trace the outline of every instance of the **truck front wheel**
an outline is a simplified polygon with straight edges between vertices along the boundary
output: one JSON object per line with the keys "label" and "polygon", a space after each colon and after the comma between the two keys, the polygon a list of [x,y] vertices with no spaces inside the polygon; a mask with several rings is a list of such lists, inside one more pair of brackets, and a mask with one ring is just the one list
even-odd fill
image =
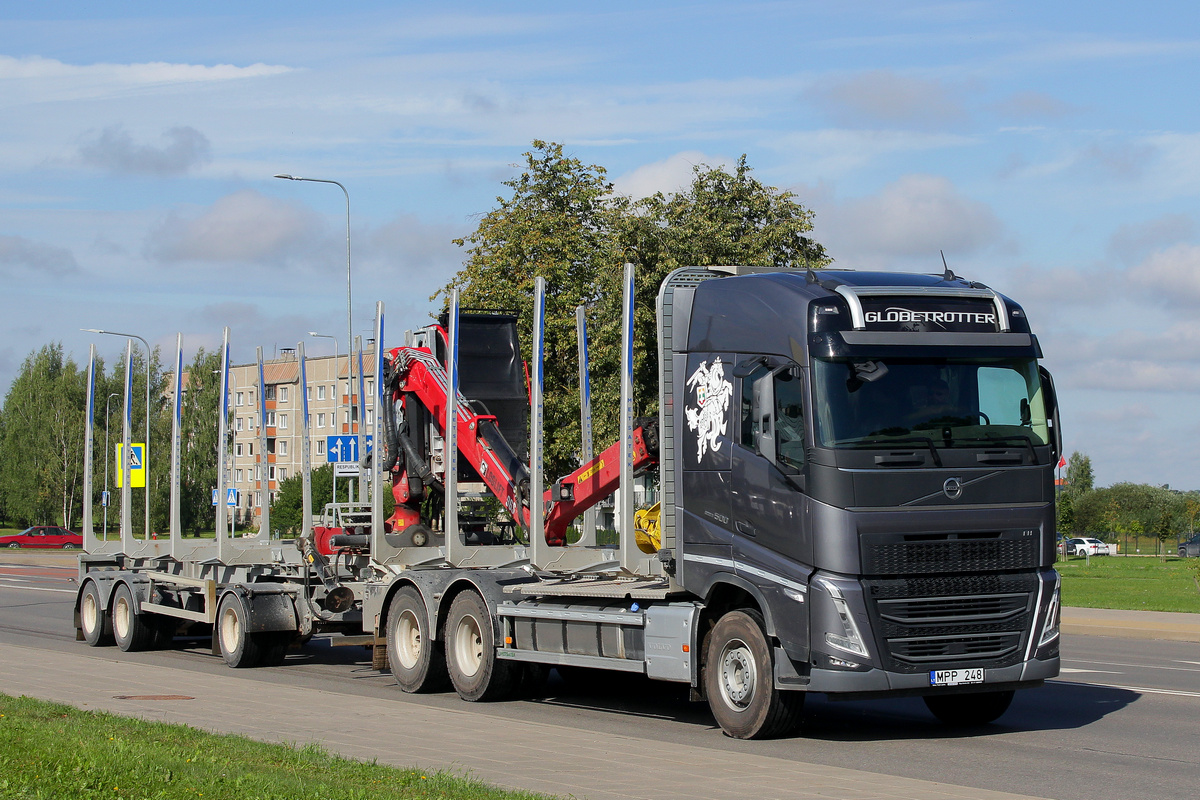
{"label": "truck front wheel", "polygon": [[450,682],[442,643],[435,641],[429,630],[427,608],[416,588],[410,586],[400,587],[388,605],[386,636],[388,663],[392,674],[403,691],[410,693],[432,692],[446,688]]}
{"label": "truck front wheel", "polygon": [[757,739],[778,736],[791,731],[798,722],[805,695],[798,692],[781,692],[775,688],[772,655],[761,615],[756,610],[746,609],[727,613],[718,620],[709,637],[704,678],[709,705],[718,724],[727,735],[741,739]]}
{"label": "truck front wheel", "polygon": [[929,710],[942,722],[952,726],[971,727],[985,725],[999,718],[1007,710],[1013,699],[1015,691],[1007,691],[929,696],[923,698]]}
{"label": "truck front wheel", "polygon": [[490,615],[482,598],[473,591],[464,591],[454,599],[448,616],[446,630],[446,662],[452,684],[461,698],[470,701],[484,701],[501,699],[510,695],[515,689],[520,676],[518,663],[497,659],[494,631]]}

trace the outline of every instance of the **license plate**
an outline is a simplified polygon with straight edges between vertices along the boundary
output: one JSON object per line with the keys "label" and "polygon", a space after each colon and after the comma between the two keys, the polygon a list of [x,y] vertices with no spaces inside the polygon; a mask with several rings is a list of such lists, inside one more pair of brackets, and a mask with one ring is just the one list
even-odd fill
{"label": "license plate", "polygon": [[984,668],[971,668],[967,669],[936,670],[930,671],[930,686],[951,686],[984,683]]}

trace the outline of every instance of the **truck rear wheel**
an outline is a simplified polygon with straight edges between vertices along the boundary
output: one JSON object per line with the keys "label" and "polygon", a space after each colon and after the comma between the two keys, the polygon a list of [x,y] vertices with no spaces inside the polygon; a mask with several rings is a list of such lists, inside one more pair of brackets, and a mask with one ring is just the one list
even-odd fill
{"label": "truck rear wheel", "polygon": [[939,720],[948,725],[966,727],[981,726],[994,721],[1006,712],[1015,695],[1013,690],[1006,691],[928,696],[923,698],[927,707]]}
{"label": "truck rear wheel", "polygon": [[718,724],[727,735],[741,739],[758,739],[779,736],[792,730],[798,722],[805,696],[798,692],[781,692],[775,688],[772,655],[761,615],[756,610],[746,609],[727,613],[718,620],[709,637],[704,678],[709,705]]}
{"label": "truck rear wheel", "polygon": [[79,612],[80,618],[80,625],[85,642],[92,647],[111,645],[113,641],[111,621],[106,612],[101,601],[99,589],[95,581],[89,581],[81,596]]}
{"label": "truck rear wheel", "polygon": [[484,701],[502,699],[513,692],[520,677],[518,663],[497,659],[493,625],[485,603],[479,595],[472,591],[459,593],[451,605],[446,628],[446,662],[451,682],[461,698],[470,701]]}
{"label": "truck rear wheel", "polygon": [[136,613],[136,602],[132,591],[127,584],[122,583],[115,590],[112,603],[112,630],[117,645],[122,651],[131,652],[149,649],[155,641],[155,629],[149,622],[148,615]]}
{"label": "truck rear wheel", "polygon": [[389,603],[387,617],[387,660],[392,674],[403,691],[410,693],[432,692],[447,688],[450,682],[442,643],[435,641],[429,630],[427,609],[417,589],[411,586],[404,586],[398,590]]}
{"label": "truck rear wheel", "polygon": [[249,668],[257,666],[261,660],[261,654],[257,641],[248,633],[249,613],[244,602],[238,595],[230,593],[223,597],[218,606],[217,617],[214,632],[222,657],[229,666],[235,668]]}

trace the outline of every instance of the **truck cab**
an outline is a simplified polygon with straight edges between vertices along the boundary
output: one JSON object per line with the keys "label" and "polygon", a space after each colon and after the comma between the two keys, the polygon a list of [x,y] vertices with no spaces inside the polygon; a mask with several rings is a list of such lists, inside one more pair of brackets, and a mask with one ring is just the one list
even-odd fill
{"label": "truck cab", "polygon": [[724,595],[752,596],[774,641],[776,686],[839,695],[921,694],[937,716],[976,721],[1002,713],[1015,690],[1058,674],[1053,468],[1061,450],[1053,385],[1022,307],[987,287],[952,275],[714,268],[676,272],[661,292],[664,425],[679,456],[676,468],[663,476],[665,494],[671,494],[679,584],[718,608]]}

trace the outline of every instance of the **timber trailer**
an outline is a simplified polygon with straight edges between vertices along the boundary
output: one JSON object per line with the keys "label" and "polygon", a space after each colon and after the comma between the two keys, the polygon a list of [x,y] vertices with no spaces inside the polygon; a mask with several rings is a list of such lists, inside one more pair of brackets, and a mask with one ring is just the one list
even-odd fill
{"label": "timber trailer", "polygon": [[[94,645],[113,639],[125,650],[162,645],[182,626],[212,626],[214,650],[233,667],[281,662],[289,643],[329,630],[374,645],[374,666],[389,669],[404,692],[453,689],[467,701],[502,699],[545,678],[549,668],[613,670],[687,684],[729,736],[773,737],[793,729],[809,691],[839,699],[920,695],[934,715],[950,724],[982,725],[1004,714],[1016,689],[1036,687],[1059,672],[1059,580],[1055,571],[1053,470],[1062,448],[1055,393],[1022,307],[992,289],[956,276],[739,267],[682,268],[667,276],[658,295],[659,416],[648,420],[633,417],[633,268],[625,267],[619,442],[593,457],[586,405],[581,467],[548,485],[542,474],[545,282],[536,280],[529,386],[511,313],[460,312],[456,290],[440,323],[404,332],[404,344],[385,352],[383,303],[376,305],[375,453],[363,460],[371,476],[371,505],[349,510],[342,525],[313,527],[306,484],[304,530],[296,540],[225,536],[219,506],[217,540],[185,545],[174,524],[169,542],[134,538],[124,510],[121,542],[97,541],[86,516],[77,617],[79,637]],[[577,520],[614,491],[615,544],[597,544],[593,526]],[[635,478],[657,491],[658,504],[635,510]],[[385,521],[381,495],[389,477],[397,510]],[[581,344],[581,396],[587,397],[586,347]]]}

